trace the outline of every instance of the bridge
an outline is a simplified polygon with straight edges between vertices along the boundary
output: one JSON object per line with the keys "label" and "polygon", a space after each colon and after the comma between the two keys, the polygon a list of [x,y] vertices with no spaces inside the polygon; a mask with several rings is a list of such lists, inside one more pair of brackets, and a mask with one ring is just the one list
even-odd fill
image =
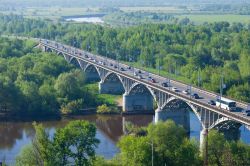
{"label": "bridge", "polygon": [[[189,118],[188,111],[181,109],[175,109],[179,106],[183,106],[192,110],[199,120],[203,129],[201,133],[201,142],[206,131],[215,128],[221,130],[236,129],[243,124],[249,128],[250,124],[250,118],[242,114],[241,110],[246,109],[249,104],[244,102],[236,101],[238,111],[232,112],[213,105],[209,104],[209,100],[215,100],[218,96],[218,94],[201,89],[196,87],[192,87],[187,84],[138,69],[106,57],[99,56],[83,50],[53,41],[45,40],[40,39],[38,47],[47,52],[54,52],[59,56],[63,56],[67,62],[71,63],[81,68],[85,73],[86,81],[99,81],[99,93],[118,94],[123,94],[123,109],[124,113],[135,113],[141,111],[155,113],[155,122],[161,120],[172,119],[179,124],[189,127],[187,119]],[[198,94],[201,97],[197,100],[190,95],[194,93]],[[191,93],[182,93],[183,91],[188,89]],[[167,86],[163,86],[162,83],[167,83]]]}

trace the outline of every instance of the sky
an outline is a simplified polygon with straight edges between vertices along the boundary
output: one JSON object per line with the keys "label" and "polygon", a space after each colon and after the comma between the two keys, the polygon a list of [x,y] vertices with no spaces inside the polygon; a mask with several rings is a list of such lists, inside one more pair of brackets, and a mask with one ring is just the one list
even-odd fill
{"label": "sky", "polygon": [[73,7],[78,6],[85,7],[89,7],[93,6],[93,7],[114,6],[118,6],[116,7],[125,6],[158,6],[174,4],[180,5],[187,4],[237,4],[241,4],[246,3],[250,4],[250,0],[0,0],[0,6],[22,7],[32,7],[36,6],[39,7],[44,6],[42,7],[51,6],[65,6],[69,7],[69,6]]}

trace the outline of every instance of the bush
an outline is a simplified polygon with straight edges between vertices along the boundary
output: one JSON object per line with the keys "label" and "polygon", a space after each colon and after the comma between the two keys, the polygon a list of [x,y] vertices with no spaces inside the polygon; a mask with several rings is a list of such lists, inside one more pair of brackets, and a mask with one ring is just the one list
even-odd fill
{"label": "bush", "polygon": [[111,109],[105,104],[102,105],[97,107],[97,113],[100,114],[108,114],[112,113]]}
{"label": "bush", "polygon": [[83,103],[84,103],[83,99],[80,99],[72,101],[61,107],[61,113],[64,114],[72,114],[79,113],[80,109],[84,108],[83,107]]}

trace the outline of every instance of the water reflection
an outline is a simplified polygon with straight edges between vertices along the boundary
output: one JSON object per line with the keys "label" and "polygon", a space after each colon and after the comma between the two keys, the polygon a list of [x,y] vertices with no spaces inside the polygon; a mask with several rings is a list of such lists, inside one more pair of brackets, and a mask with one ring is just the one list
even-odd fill
{"label": "water reflection", "polygon": [[[51,138],[52,137],[56,129],[64,126],[71,121],[76,120],[87,120],[96,124],[97,128],[97,137],[101,142],[97,150],[97,154],[102,155],[106,158],[112,158],[120,150],[115,146],[120,137],[123,135],[125,123],[129,122],[137,126],[145,126],[154,121],[152,115],[138,115],[128,116],[112,115],[103,116],[91,115],[89,116],[85,116],[66,118],[59,121],[52,121],[42,122],[46,129],[50,134]],[[32,122],[0,122],[0,161],[5,160],[9,164],[13,163],[16,156],[24,145],[29,144],[34,136],[34,130],[32,126]],[[190,137],[195,138],[198,140],[200,139],[200,132],[202,128],[200,123],[198,119],[195,114],[190,110],[188,115],[189,119]],[[250,144],[250,131],[243,126],[241,126],[239,130],[234,131],[236,138],[239,138],[243,140],[243,142]],[[232,136],[231,132],[227,134]],[[187,124],[185,118],[185,124]]]}

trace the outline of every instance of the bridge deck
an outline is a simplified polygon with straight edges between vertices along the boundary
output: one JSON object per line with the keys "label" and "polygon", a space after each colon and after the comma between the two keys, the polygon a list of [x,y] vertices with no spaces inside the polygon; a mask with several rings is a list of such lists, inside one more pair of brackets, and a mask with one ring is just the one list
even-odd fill
{"label": "bridge deck", "polygon": [[[152,89],[156,89],[165,93],[170,94],[175,97],[189,103],[193,104],[220,114],[231,119],[244,124],[250,126],[250,117],[244,116],[241,111],[237,112],[231,112],[208,104],[208,100],[215,100],[218,94],[211,92],[195,87],[191,87],[191,93],[196,93],[202,98],[198,99],[194,99],[189,95],[182,93],[182,91],[187,89],[190,85],[174,80],[141,70],[142,74],[140,75],[145,79],[141,79],[134,75],[134,71],[138,71],[140,69],[134,68],[128,69],[128,65],[120,63],[112,59],[100,56],[69,46],[59,43],[51,41],[45,40],[40,40],[40,44],[51,49],[86,62],[88,63],[104,69],[135,81],[136,82],[140,83],[152,88]],[[239,110],[245,109],[249,104],[244,102],[236,101]],[[167,81],[171,83],[169,87],[164,87],[160,84]],[[152,83],[147,79],[149,76],[155,79],[157,83]],[[178,89],[178,92],[175,92],[170,88],[175,87]],[[125,71],[120,71],[121,67],[125,69]],[[118,66],[117,68],[114,68],[114,64]],[[98,62],[105,62],[105,65]],[[87,54],[89,58],[85,58]],[[108,65],[113,63],[113,66]]]}

